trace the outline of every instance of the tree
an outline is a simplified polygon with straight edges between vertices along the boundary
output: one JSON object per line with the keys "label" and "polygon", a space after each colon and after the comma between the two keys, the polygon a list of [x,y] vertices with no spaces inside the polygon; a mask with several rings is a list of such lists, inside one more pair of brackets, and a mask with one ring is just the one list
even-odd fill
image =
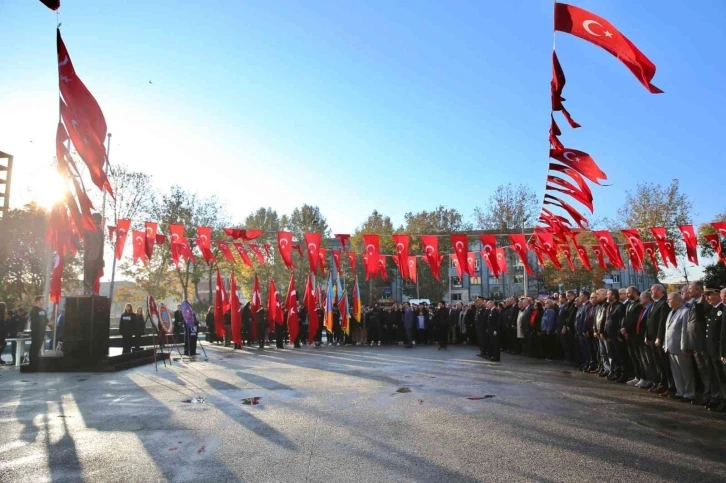
{"label": "tree", "polygon": [[721,288],[726,287],[726,266],[721,261],[704,267],[704,276],[703,281],[705,286],[709,288]]}
{"label": "tree", "polygon": [[[151,176],[145,173],[132,171],[124,165],[119,164],[110,166],[109,173],[109,178],[115,197],[105,196],[105,214],[113,226],[117,226],[120,219],[130,219],[134,229],[143,230],[145,221],[147,221],[156,200],[156,192],[151,183]],[[114,297],[115,268],[116,263],[112,259],[110,298]],[[105,238],[110,251],[111,257],[115,257],[115,247],[117,239]]]}
{"label": "tree", "polygon": [[[683,239],[678,227],[689,223],[694,215],[692,208],[693,204],[689,196],[680,191],[678,179],[674,179],[668,186],[652,183],[641,183],[637,185],[635,191],[626,190],[624,204],[617,211],[617,223],[624,228],[634,228],[639,229],[641,236],[644,240],[654,240],[649,228],[654,227],[664,227],[668,238],[674,241],[676,252],[679,257],[683,258],[685,253],[685,245],[677,241]],[[685,270],[686,264],[684,259],[678,264]]]}
{"label": "tree", "polygon": [[[3,222],[0,231],[0,299],[8,304],[10,308],[19,304],[29,304],[34,296],[43,294],[46,271],[51,254],[45,240],[45,233],[47,226],[48,212],[33,203],[29,203],[22,208],[10,210]],[[64,293],[69,293],[81,286],[80,275],[82,257],[67,254],[64,260],[65,264],[62,276],[62,289]]]}
{"label": "tree", "polygon": [[477,227],[481,229],[503,231],[523,229],[525,227],[533,226],[536,222],[540,207],[538,198],[536,193],[530,186],[522,184],[516,186],[509,183],[505,185],[499,185],[490,196],[484,209],[479,207],[475,208],[475,218]]}

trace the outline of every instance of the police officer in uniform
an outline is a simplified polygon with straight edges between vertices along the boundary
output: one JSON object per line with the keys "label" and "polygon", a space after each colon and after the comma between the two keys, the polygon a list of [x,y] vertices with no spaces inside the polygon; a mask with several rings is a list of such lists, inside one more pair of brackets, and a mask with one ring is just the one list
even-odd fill
{"label": "police officer in uniform", "polygon": [[715,290],[710,290],[706,292],[711,307],[706,316],[706,327],[705,331],[706,343],[706,352],[707,362],[710,367],[711,375],[711,389],[710,400],[706,406],[709,410],[714,411],[723,412],[726,407],[726,371],[720,357],[720,345],[724,343],[721,337],[721,327],[724,319],[725,307],[721,299],[719,291]]}
{"label": "police officer in uniform", "polygon": [[46,327],[49,323],[44,306],[44,299],[42,295],[35,297],[33,306],[30,313],[31,339],[31,345],[29,353],[29,363],[32,365],[37,365],[39,356],[45,337]]}
{"label": "police officer in uniform", "polygon": [[500,362],[500,338],[502,327],[501,310],[493,301],[488,301],[487,306],[489,312],[487,320],[487,333],[489,341],[489,360],[493,362]]}

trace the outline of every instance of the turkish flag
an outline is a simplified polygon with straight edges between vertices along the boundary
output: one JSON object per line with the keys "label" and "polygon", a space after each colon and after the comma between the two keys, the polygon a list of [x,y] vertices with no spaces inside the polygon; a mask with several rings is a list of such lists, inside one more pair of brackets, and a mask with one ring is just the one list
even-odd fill
{"label": "turkish flag", "polygon": [[208,248],[206,249],[211,249],[211,245],[212,231],[211,227],[203,226],[197,226],[197,246],[201,249]]}
{"label": "turkish flag", "polygon": [[588,208],[592,214],[594,211],[592,194],[588,189],[587,193],[583,191],[565,179],[551,175],[547,175],[547,182],[556,186],[547,185],[545,190],[553,191],[557,191],[568,195]]}
{"label": "turkish flag", "polygon": [[290,342],[294,343],[299,335],[299,323],[298,302],[297,293],[295,287],[294,272],[291,272],[290,280],[286,297],[285,306],[288,314],[287,319],[287,325],[290,339]]}
{"label": "turkish flag", "polygon": [[77,152],[88,168],[93,183],[100,189],[105,190],[113,197],[113,191],[109,181],[104,171],[104,166],[106,162],[106,152],[102,141],[97,140],[85,120],[60,99],[60,109],[62,118],[70,138]]}
{"label": "turkish flag", "polygon": [[218,248],[222,253],[225,259],[230,262],[234,263],[234,258],[232,253],[227,242],[217,240],[216,243]]}
{"label": "turkish flag", "polygon": [[726,237],[726,222],[712,222],[711,225],[718,231],[720,235]]}
{"label": "turkish flag", "polygon": [[350,237],[350,235],[348,234],[335,234],[334,236],[340,241],[342,250],[344,252],[346,252],[346,244]]}
{"label": "turkish flag", "polygon": [[628,253],[631,265],[636,272],[642,272],[643,268],[641,260],[635,247],[631,243],[625,244],[625,249]]}
{"label": "turkish flag", "polygon": [[464,272],[462,267],[460,263],[459,262],[458,257],[454,254],[450,254],[450,262],[455,269],[459,278],[462,278]]}
{"label": "turkish flag", "polygon": [[133,262],[135,265],[140,258],[146,266],[147,261],[145,249],[145,231],[135,230],[132,232],[133,244]]}
{"label": "turkish flag", "polygon": [[669,264],[672,264],[676,269],[678,265],[672,240],[666,239],[667,235],[664,227],[650,227],[651,232],[654,236],[666,268],[669,268]]}
{"label": "turkish flag", "polygon": [[[56,141],[56,157],[58,162],[58,166],[64,176],[72,180],[72,175],[80,176],[80,173],[74,159],[70,154],[65,144],[70,139],[64,125],[59,121],[57,126]],[[74,169],[71,171],[71,167]]]}
{"label": "turkish flag", "polygon": [[270,279],[268,289],[268,296],[266,308],[268,321],[268,327],[272,332],[276,328],[274,327],[277,322],[278,306],[279,303],[278,298],[279,293],[276,288],[274,281],[271,277]]}
{"label": "turkish flag", "polygon": [[693,225],[683,225],[678,227],[681,232],[686,246],[688,259],[692,264],[698,265],[697,249],[698,241],[694,229]]}
{"label": "turkish flag", "polygon": [[393,240],[396,247],[396,255],[393,257],[401,273],[402,279],[408,279],[408,261],[410,240],[409,235],[392,235]]}
{"label": "turkish flag", "polygon": [[224,327],[224,314],[226,310],[225,304],[226,298],[225,290],[219,269],[217,271],[217,276],[215,288],[215,302],[214,307],[215,327],[215,331],[218,338],[223,337],[225,332]]}
{"label": "turkish flag", "polygon": [[472,274],[471,276],[476,273],[475,252],[468,252],[467,257],[467,267],[470,274]]}
{"label": "turkish flag", "polygon": [[347,294],[345,290],[339,299],[338,306],[340,317],[340,327],[344,330],[346,334],[349,333],[348,327],[349,323],[349,313],[347,303]]}
{"label": "turkish flag", "polygon": [[319,251],[321,243],[321,233],[305,233],[304,236],[308,257],[310,272],[317,273],[318,264],[320,263]]}
{"label": "turkish flag", "polygon": [[105,118],[97,101],[77,75],[63,40],[59,29],[57,29],[57,51],[59,78],[59,86],[62,97],[69,108],[90,128],[88,134],[92,134],[95,142],[103,143],[106,139],[107,129]]}
{"label": "turkish flag", "polygon": [[639,229],[622,229],[621,232],[636,251],[642,266],[645,262],[645,251],[643,242],[639,233]]}
{"label": "turkish flag", "polygon": [[420,237],[424,248],[425,260],[428,264],[436,281],[440,281],[440,260],[438,250],[438,236],[434,235],[423,235]]}
{"label": "turkish flag", "polygon": [[607,266],[604,260],[603,253],[603,247],[602,249],[600,245],[596,246],[591,246],[591,248],[595,254],[596,256],[597,261],[599,265],[603,270],[607,270]]}
{"label": "turkish flag", "polygon": [[497,264],[499,268],[500,273],[508,273],[508,267],[505,250],[504,248],[496,248],[496,258]]}
{"label": "turkish flag", "polygon": [[349,263],[352,273],[355,273],[356,267],[356,253],[352,252],[347,252]]}
{"label": "turkish flag", "polygon": [[278,250],[285,265],[289,269],[294,268],[294,264],[292,258],[292,240],[293,234],[290,232],[277,232],[277,240]]}
{"label": "turkish flag", "polygon": [[156,245],[163,245],[167,243],[167,239],[166,235],[159,233],[157,233],[155,237],[155,241]]}
{"label": "turkish flag", "polygon": [[259,280],[257,273],[255,273],[255,277],[252,297],[251,301],[250,306],[252,313],[253,322],[252,327],[252,336],[254,340],[258,340],[257,331],[257,321],[258,313],[262,306],[261,294]]}
{"label": "turkish flag", "polygon": [[536,231],[534,235],[539,242],[539,245],[546,255],[547,254],[553,264],[557,270],[561,270],[562,267],[557,256],[557,247],[554,242],[554,238],[552,233],[540,231]]}
{"label": "turkish flag", "polygon": [[264,266],[265,262],[265,259],[263,254],[260,248],[257,244],[249,244],[249,246],[255,255],[259,264]]}
{"label": "turkish flag", "polygon": [[606,230],[600,230],[598,231],[593,231],[593,235],[597,238],[598,242],[607,256],[611,264],[617,268],[621,269],[625,269],[625,265],[620,255],[620,252],[610,232]]}
{"label": "turkish flag", "polygon": [[575,243],[574,245],[578,255],[578,257],[582,265],[589,271],[591,270],[591,266],[590,261],[584,246],[579,245]]}
{"label": "turkish flag", "polygon": [[549,163],[549,170],[556,171],[560,172],[570,177],[574,181],[586,198],[592,201],[593,197],[590,188],[585,180],[580,173],[576,170],[572,168],[558,164],[554,163]]}
{"label": "turkish flag", "polygon": [[331,250],[332,255],[336,271],[339,277],[342,276],[341,263],[341,251],[339,250]]}
{"label": "turkish flag", "polygon": [[[572,128],[578,128],[582,126],[575,121],[574,121],[562,103],[566,100],[561,96],[566,82],[565,76],[555,51],[553,49],[552,59],[553,78],[551,82],[551,106],[552,111],[561,111]],[[554,123],[554,118],[552,122]]]}
{"label": "turkish flag", "polygon": [[325,264],[327,256],[327,250],[324,248],[320,247],[318,251],[318,255],[319,259],[318,268],[320,269],[320,273],[322,276],[325,272]]}
{"label": "turkish flag", "polygon": [[722,263],[726,264],[726,257],[723,252],[719,235],[717,234],[710,234],[704,236],[709,245],[715,252],[719,258]]}
{"label": "turkish flag", "polygon": [[[457,235],[450,235],[451,243],[458,261],[459,266],[463,272],[469,273],[470,277],[474,274],[469,272],[467,263],[468,245],[468,238],[466,234],[459,234]],[[458,275],[461,277],[461,274]]]}
{"label": "turkish flag", "polygon": [[401,268],[399,260],[397,256],[391,256],[392,259],[395,265],[399,272],[399,273],[401,272]]}
{"label": "turkish flag", "polygon": [[223,231],[229,236],[235,240],[249,241],[253,240],[257,238],[265,232],[262,230],[252,230],[228,228],[224,228]]}
{"label": "turkish flag", "polygon": [[236,242],[232,244],[235,248],[240,258],[244,264],[251,268],[253,268],[253,266],[251,260],[248,255],[242,243]]}
{"label": "turkish flag", "polygon": [[120,219],[117,221],[116,234],[115,255],[117,260],[120,260],[123,254],[123,250],[130,227],[131,221],[130,219]]}
{"label": "turkish flag", "polygon": [[158,226],[157,222],[145,222],[145,247],[146,257],[150,260],[153,254],[154,247],[156,243],[156,238]]}
{"label": "turkish flag", "polygon": [[513,244],[513,248],[520,258],[521,261],[527,272],[531,276],[535,275],[528,263],[527,256],[527,245],[526,240],[524,234],[510,234],[509,237]]}
{"label": "turkish flag", "polygon": [[365,254],[367,258],[366,267],[366,280],[380,272],[379,260],[380,250],[380,236],[377,234],[363,234],[363,242],[365,246]]}
{"label": "turkish flag", "polygon": [[575,266],[573,261],[569,244],[563,244],[558,247],[564,254],[569,267],[570,267],[571,272],[575,272]]}
{"label": "turkish flag", "polygon": [[538,265],[542,268],[544,268],[545,264],[544,256],[542,248],[539,244],[538,240],[533,240],[535,241],[527,243],[528,248],[532,250],[535,254],[538,262]]}
{"label": "turkish flag", "polygon": [[241,332],[242,328],[242,324],[241,301],[240,303],[234,272],[231,275],[230,302],[231,328],[232,334],[231,334],[233,342],[237,345],[242,345]]}
{"label": "turkish flag", "polygon": [[40,0],[45,6],[54,11],[59,9],[61,4],[61,0]]}
{"label": "turkish flag", "polygon": [[57,253],[52,271],[49,292],[49,300],[55,304],[59,304],[61,299],[62,291],[62,275],[64,268],[64,258]]}
{"label": "turkish flag", "polygon": [[409,279],[415,284],[417,281],[417,258],[414,254],[413,256],[408,256],[407,265],[407,271]]}
{"label": "turkish flag", "polygon": [[658,270],[659,264],[658,266],[657,258],[655,252],[655,242],[643,242],[644,251],[649,257],[652,265],[655,270]]}
{"label": "turkish flag", "polygon": [[306,284],[304,303],[307,311],[309,324],[308,339],[309,343],[312,344],[316,335],[320,322],[318,318],[316,302],[316,294],[311,273],[309,273]]}
{"label": "turkish flag", "polygon": [[495,235],[481,235],[479,236],[482,247],[481,252],[482,260],[486,263],[489,269],[495,278],[499,279],[500,274],[499,265],[494,263],[497,245]]}
{"label": "turkish flag", "polygon": [[180,224],[169,224],[169,233],[171,237],[171,244],[180,243],[186,240],[184,226]]}
{"label": "turkish flag", "polygon": [[604,49],[619,59],[651,93],[662,93],[662,90],[650,83],[656,72],[656,66],[626,37],[622,34],[608,21],[584,9],[562,3],[555,3],[554,29],[560,31],[571,34],[588,41]]}
{"label": "turkish flag", "polygon": [[561,199],[545,193],[544,200],[543,204],[549,205],[556,206],[561,208],[568,212],[578,226],[582,229],[588,229],[588,222],[586,218],[576,209]]}
{"label": "turkish flag", "polygon": [[577,171],[586,178],[599,185],[601,180],[608,180],[607,176],[588,153],[570,148],[562,149],[550,149],[550,158],[554,159]]}
{"label": "turkish flag", "polygon": [[385,255],[379,255],[378,260],[378,273],[382,278],[384,280],[388,280],[386,261],[388,257]]}

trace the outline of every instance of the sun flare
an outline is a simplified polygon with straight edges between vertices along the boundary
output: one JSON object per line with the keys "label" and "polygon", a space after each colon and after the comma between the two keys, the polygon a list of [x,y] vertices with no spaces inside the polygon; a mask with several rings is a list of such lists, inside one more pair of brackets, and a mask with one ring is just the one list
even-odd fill
{"label": "sun flare", "polygon": [[40,206],[49,210],[53,207],[53,205],[63,199],[66,191],[66,187],[61,179],[54,170],[48,170],[35,179],[32,189],[32,199]]}

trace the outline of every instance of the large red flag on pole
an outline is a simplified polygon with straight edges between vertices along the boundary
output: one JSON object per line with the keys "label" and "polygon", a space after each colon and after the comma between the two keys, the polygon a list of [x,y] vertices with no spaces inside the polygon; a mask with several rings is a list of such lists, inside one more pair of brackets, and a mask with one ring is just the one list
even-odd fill
{"label": "large red flag on pole", "polygon": [[219,269],[218,268],[215,290],[215,303],[214,307],[215,327],[215,331],[218,338],[222,338],[225,332],[224,327],[224,314],[226,310],[225,303],[226,296],[223,283]]}
{"label": "large red flag on pole", "polygon": [[288,312],[287,322],[290,340],[294,344],[299,334],[299,325],[298,302],[297,293],[295,287],[294,272],[291,272],[290,280],[286,297],[285,306]]}
{"label": "large red flag on pole", "polygon": [[231,324],[232,338],[235,345],[242,346],[241,331],[242,326],[241,313],[241,306],[237,290],[236,281],[233,272],[231,278],[231,283],[230,296],[231,300],[230,304],[231,318]]}

